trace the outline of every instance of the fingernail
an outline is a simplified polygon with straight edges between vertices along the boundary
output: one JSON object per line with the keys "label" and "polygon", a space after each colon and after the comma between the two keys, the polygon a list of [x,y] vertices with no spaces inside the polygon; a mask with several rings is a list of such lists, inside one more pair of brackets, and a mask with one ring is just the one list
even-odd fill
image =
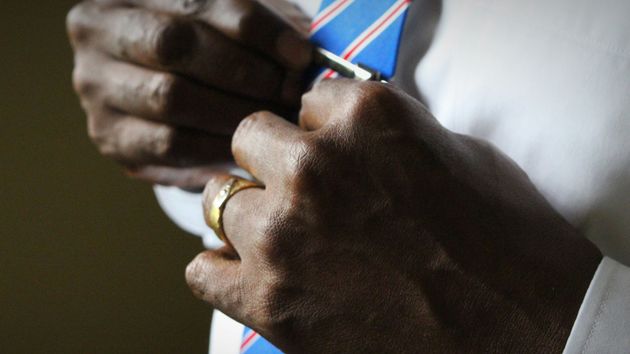
{"label": "fingernail", "polygon": [[278,37],[277,44],[277,50],[281,58],[286,61],[290,68],[296,70],[301,70],[306,68],[311,63],[313,47],[309,41],[290,29],[289,31],[284,32]]}

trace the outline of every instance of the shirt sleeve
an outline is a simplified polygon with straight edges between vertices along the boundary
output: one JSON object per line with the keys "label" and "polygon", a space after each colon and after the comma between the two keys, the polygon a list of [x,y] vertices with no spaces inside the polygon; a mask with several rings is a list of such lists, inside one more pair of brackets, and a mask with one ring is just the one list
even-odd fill
{"label": "shirt sleeve", "polygon": [[629,268],[610,258],[604,257],[597,270],[586,294],[564,351],[565,354],[572,354],[576,353],[583,354],[618,353],[627,352],[630,347],[630,268]]}
{"label": "shirt sleeve", "polygon": [[205,247],[209,249],[215,249],[221,247],[223,244],[216,236],[212,230],[206,225],[203,214],[202,197],[202,193],[193,193],[182,190],[176,187],[170,187],[155,185],[154,191],[159,204],[169,218],[182,229],[202,239]]}

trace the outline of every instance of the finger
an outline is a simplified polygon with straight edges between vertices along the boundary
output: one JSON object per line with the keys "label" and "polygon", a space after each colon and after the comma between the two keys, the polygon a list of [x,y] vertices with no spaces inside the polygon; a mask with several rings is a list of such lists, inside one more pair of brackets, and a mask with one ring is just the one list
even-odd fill
{"label": "finger", "polygon": [[308,92],[302,96],[302,105],[299,117],[299,126],[303,129],[309,131],[317,130],[324,126],[334,117],[341,115],[352,115],[350,111],[343,112],[349,106],[344,103],[355,98],[349,95],[350,89],[355,83],[354,81],[345,79],[336,79],[334,80],[324,80],[318,83]]}
{"label": "finger", "polygon": [[210,304],[215,308],[220,310],[225,313],[237,317],[239,314],[239,308],[238,304],[242,302],[241,296],[243,286],[239,271],[240,263],[233,255],[230,251],[224,248],[224,249],[206,251],[198,255],[186,268],[186,280],[193,293],[200,299]]}
{"label": "finger", "polygon": [[[360,81],[342,78],[342,79],[324,80],[314,86],[312,90],[302,97],[302,105],[299,117],[299,126],[305,130],[310,131],[320,129],[326,125],[339,124],[348,124],[357,123],[364,127],[388,114],[382,110],[402,110],[406,108],[401,98],[401,91],[393,86],[374,81]],[[336,125],[333,129],[339,129]]]}
{"label": "finger", "polygon": [[200,85],[181,76],[163,72],[157,72],[123,62],[110,61],[99,70],[92,70],[93,75],[99,77],[92,80],[102,83],[105,103],[109,106],[136,116],[158,121],[169,124],[197,129],[216,134],[231,135],[243,118],[256,111],[273,105],[245,99]]}
{"label": "finger", "polygon": [[[225,235],[241,259],[248,257],[255,248],[264,226],[263,222],[265,213],[264,190],[259,188],[250,188],[238,192],[231,197],[225,205],[223,213],[223,226]],[[226,174],[216,174],[207,183],[203,193],[203,202],[204,214],[207,218],[211,209],[215,199],[225,185],[233,176]],[[209,223],[208,218],[205,222]]]}
{"label": "finger", "polygon": [[[221,0],[209,1],[199,0],[195,1],[187,0],[127,0],[126,2],[149,9],[171,14],[192,16],[201,20],[215,28],[228,37],[269,56],[286,67],[293,70],[303,70],[310,64],[312,55],[312,46],[307,39],[308,21],[304,15],[298,12],[297,7],[284,4],[274,4],[270,9],[257,1],[247,0]],[[276,14],[272,9],[278,10],[293,20],[289,23]],[[120,2],[120,0],[100,0],[104,3]]]}
{"label": "finger", "polygon": [[232,141],[232,152],[236,163],[262,182],[267,186],[282,184],[286,176],[290,173],[300,156],[301,150],[300,138],[303,133],[298,127],[270,112],[262,111],[250,115],[242,121],[234,134]]}
{"label": "finger", "polygon": [[225,162],[230,161],[229,138],[210,135],[206,133],[190,129],[174,127],[160,123],[145,120],[131,116],[101,113],[88,115],[88,129],[91,137],[98,147],[101,153],[127,166],[154,165],[181,167],[204,165],[216,162]]}
{"label": "finger", "polygon": [[285,102],[295,97],[295,78],[286,79],[285,71],[277,64],[235,43],[211,28],[191,20],[134,8],[101,8],[94,4],[85,4],[78,8],[81,14],[74,17],[78,23],[72,26],[84,28],[82,32],[85,42],[114,57],[148,67],[164,71],[174,71],[210,86],[256,99],[281,101]]}

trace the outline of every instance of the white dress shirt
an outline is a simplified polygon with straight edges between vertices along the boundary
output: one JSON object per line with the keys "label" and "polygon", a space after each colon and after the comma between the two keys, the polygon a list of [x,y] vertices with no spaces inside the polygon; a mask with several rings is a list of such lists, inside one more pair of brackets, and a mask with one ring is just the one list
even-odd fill
{"label": "white dress shirt", "polygon": [[[425,102],[439,121],[448,129],[489,140],[519,164],[554,207],[598,246],[606,256],[600,265],[587,292],[564,353],[630,353],[630,269],[626,265],[630,265],[630,1],[626,0],[417,0],[412,4],[395,82]],[[218,242],[204,224],[200,206],[200,196],[165,187],[156,187],[156,193],[163,208],[181,227],[203,237],[207,246],[214,247]],[[214,354],[238,353],[243,328],[222,314],[214,314],[210,351]],[[308,13],[313,15],[319,6],[319,0],[296,0]]]}

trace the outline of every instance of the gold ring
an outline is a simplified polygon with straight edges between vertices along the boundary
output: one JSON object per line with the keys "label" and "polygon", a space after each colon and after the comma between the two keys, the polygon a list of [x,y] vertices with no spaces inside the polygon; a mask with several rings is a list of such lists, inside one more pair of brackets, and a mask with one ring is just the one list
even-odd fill
{"label": "gold ring", "polygon": [[232,176],[221,188],[219,192],[214,199],[209,210],[207,210],[205,217],[209,226],[215,233],[218,238],[225,243],[230,245],[230,243],[225,234],[223,223],[223,213],[227,203],[234,195],[243,190],[253,188],[263,188],[262,186],[254,182],[238,177]]}

